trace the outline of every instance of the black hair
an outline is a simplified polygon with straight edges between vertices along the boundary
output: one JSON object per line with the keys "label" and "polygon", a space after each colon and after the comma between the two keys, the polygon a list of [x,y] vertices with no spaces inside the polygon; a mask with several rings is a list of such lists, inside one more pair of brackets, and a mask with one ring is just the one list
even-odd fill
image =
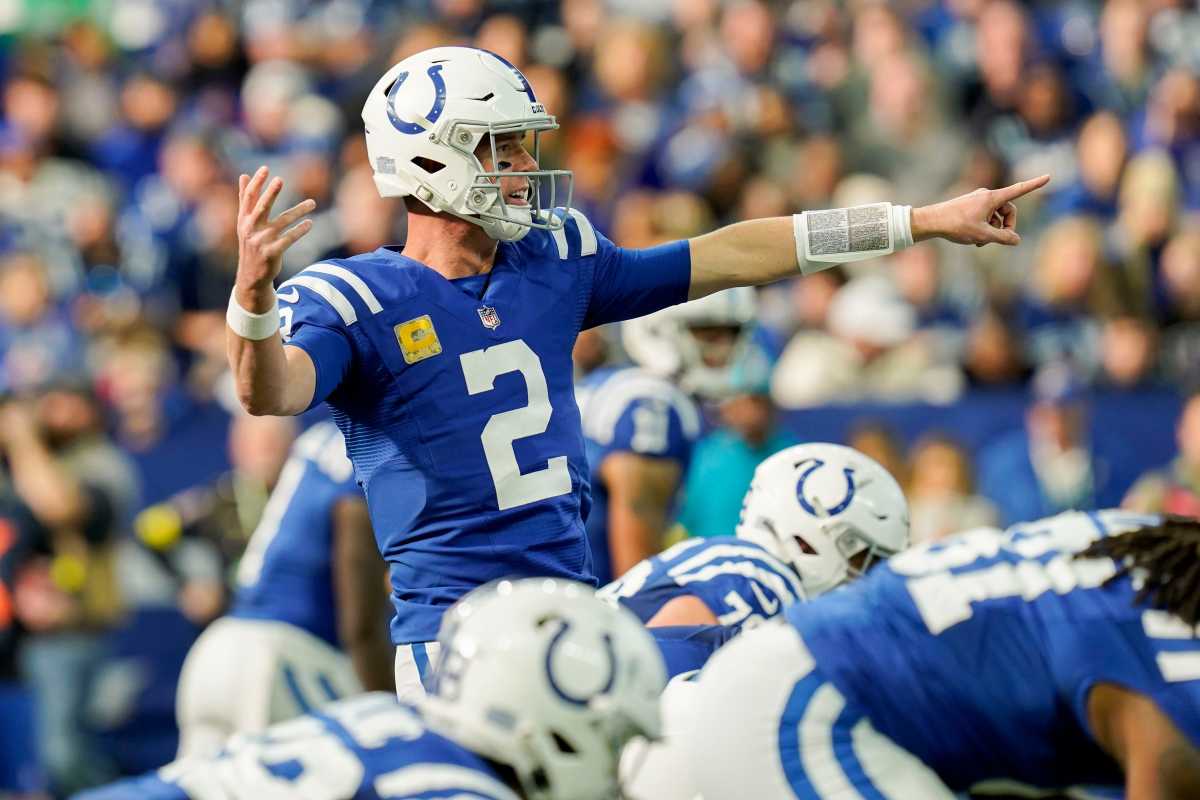
{"label": "black hair", "polygon": [[1200,520],[1167,514],[1159,524],[1135,529],[1118,535],[1099,539],[1077,554],[1076,558],[1111,558],[1118,562],[1119,570],[1106,584],[1128,574],[1136,569],[1145,572],[1144,584],[1135,599],[1180,617],[1189,625],[1200,625]]}

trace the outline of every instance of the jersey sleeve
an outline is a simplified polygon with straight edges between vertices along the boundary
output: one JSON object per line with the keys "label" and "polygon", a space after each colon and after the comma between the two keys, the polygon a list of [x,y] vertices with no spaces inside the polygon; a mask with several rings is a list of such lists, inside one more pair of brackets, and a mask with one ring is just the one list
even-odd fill
{"label": "jersey sleeve", "polygon": [[353,359],[354,347],[346,319],[345,309],[339,309],[343,295],[325,278],[301,273],[280,286],[277,295],[280,304],[281,334],[285,345],[299,347],[307,353],[313,362],[316,373],[316,383],[310,409],[324,401],[348,374]]}
{"label": "jersey sleeve", "polygon": [[602,453],[626,452],[652,457],[668,459],[684,464],[690,459],[691,449],[698,434],[699,416],[689,400],[682,398],[682,404],[660,396],[641,396],[629,402],[615,423],[610,442],[602,448]]}
{"label": "jersey sleeve", "polygon": [[550,233],[561,260],[577,260],[583,282],[581,297],[582,329],[638,317],[687,300],[690,285],[691,259],[688,241],[683,240],[644,249],[620,248],[597,231],[579,209],[559,210],[553,212],[564,219],[564,227]]}

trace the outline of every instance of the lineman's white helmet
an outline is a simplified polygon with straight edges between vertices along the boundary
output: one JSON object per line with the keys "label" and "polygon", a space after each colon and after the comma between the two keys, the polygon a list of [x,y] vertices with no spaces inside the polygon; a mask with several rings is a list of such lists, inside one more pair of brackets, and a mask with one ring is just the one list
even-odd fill
{"label": "lineman's white helmet", "polygon": [[[562,226],[561,216],[540,212],[542,190],[549,190],[548,208],[570,206],[572,172],[565,170],[499,171],[495,153],[497,135],[534,133],[533,159],[538,160],[538,134],[558,128],[556,121],[537,99],[527,79],[512,63],[489,51],[467,47],[437,47],[412,55],[389,69],[374,86],[362,110],[367,147],[376,185],[382,197],[414,195],[434,212],[445,212],[478,224],[494,239],[512,241],[520,239],[531,228],[557,228]],[[531,192],[526,205],[513,204],[500,192],[500,175],[528,178]],[[485,171],[474,151],[486,136],[493,152],[493,171]],[[564,184],[566,203],[556,204],[558,184]]]}
{"label": "lineman's white helmet", "polygon": [[433,726],[479,754],[512,767],[529,800],[596,800],[618,796],[617,762],[622,746],[635,735],[656,739],[660,734],[658,700],[666,682],[665,666],[654,641],[632,613],[599,600],[590,587],[564,580],[534,578],[494,583],[469,593],[446,613],[439,636],[441,650],[424,711]]}
{"label": "lineman's white helmet", "polygon": [[[757,468],[744,501],[736,536],[760,545],[792,567],[799,576],[808,598],[815,597],[866,571],[874,561],[888,557],[906,548],[909,542],[909,514],[907,502],[898,483],[879,463],[852,448],[826,442],[793,446],[768,457]],[[863,554],[857,565],[850,560]]]}
{"label": "lineman's white helmet", "polygon": [[[757,308],[756,291],[750,287],[736,287],[678,305],[623,323],[621,331],[623,347],[636,364],[653,373],[677,382],[684,391],[707,398],[719,398],[735,392],[734,370],[747,367],[752,347],[750,341]],[[696,328],[731,328],[736,332],[732,348],[718,364],[710,364],[706,358],[705,347],[691,332]]]}

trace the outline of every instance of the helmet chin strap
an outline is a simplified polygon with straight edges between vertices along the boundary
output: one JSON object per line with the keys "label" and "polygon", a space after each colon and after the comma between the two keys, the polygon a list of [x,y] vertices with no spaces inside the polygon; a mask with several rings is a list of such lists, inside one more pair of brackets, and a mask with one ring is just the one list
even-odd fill
{"label": "helmet chin strap", "polygon": [[486,234],[491,238],[498,241],[513,242],[521,240],[532,228],[528,225],[515,221],[481,216],[473,214],[464,214],[449,210],[445,212],[476,225],[483,229]]}

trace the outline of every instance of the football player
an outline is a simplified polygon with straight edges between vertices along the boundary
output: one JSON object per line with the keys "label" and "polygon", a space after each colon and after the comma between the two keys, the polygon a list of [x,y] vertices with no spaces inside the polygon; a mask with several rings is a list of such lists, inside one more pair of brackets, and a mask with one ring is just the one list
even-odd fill
{"label": "football player", "polygon": [[309,230],[310,199],[270,218],[283,183],[263,169],[239,178],[239,262],[227,315],[227,352],[240,401],[251,414],[295,414],[325,401],[342,430],[390,572],[395,613],[391,633],[397,649],[397,686],[419,691],[423,654],[436,659],[436,646],[418,652],[412,647],[434,639],[443,610],[469,589],[502,576],[539,574],[592,581],[584,523],[590,504],[581,422],[572,391],[571,347],[580,329],[636,317],[726,288],[762,283],[878,255],[939,235],[960,243],[1017,245],[1015,199],[1044,185],[1049,176],[916,209],[886,203],[738,223],[693,239],[637,250],[615,247],[570,202],[570,173],[538,165],[538,136],[558,127],[522,73],[494,53],[466,47],[440,47],[414,54],[387,71],[369,94],[362,111],[369,158],[380,194],[405,198],[409,231],[403,251],[392,247],[310,266],[275,290],[283,252]]}
{"label": "football player", "polygon": [[336,699],[369,690],[393,689],[392,656],[385,625],[387,598],[384,563],[379,557],[362,492],[355,482],[341,433],[332,422],[320,422],[306,430],[296,441],[239,564],[237,592],[230,613],[208,627],[193,646],[185,662],[177,691],[177,717],[180,730],[179,756],[215,753],[232,733],[260,731],[274,722],[289,719]]}
{"label": "football player", "polygon": [[442,656],[431,672],[430,693],[417,708],[378,693],[330,704],[319,712],[276,725],[259,735],[238,735],[217,756],[180,759],[151,775],[82,794],[77,800],[210,800],[264,800],[301,797],[310,800],[403,800],[414,798],[469,798],[483,800],[604,800],[620,795],[615,763],[621,746],[633,735],[656,736],[659,724],[657,701],[665,680],[661,659],[648,634],[631,614],[598,601],[588,586],[549,578],[492,584],[468,594],[446,614],[439,638]]}
{"label": "football player", "polygon": [[1106,511],[1071,513],[1016,526],[1008,531],[978,530],[902,553],[846,589],[788,609],[781,619],[743,634],[713,655],[688,699],[694,710],[683,739],[695,791],[705,798],[945,798],[998,781],[1057,790],[1079,784],[1124,785],[1128,798],[1183,799],[1200,795],[1200,522],[1179,518],[1150,518]]}
{"label": "football player", "polygon": [[740,287],[674,306],[620,326],[626,350],[637,366],[595,369],[576,383],[576,400],[579,406],[590,472],[592,507],[586,522],[594,575],[605,584],[659,551],[695,441],[701,433],[701,415],[693,400],[716,400],[733,392],[734,369],[752,360],[749,351],[756,304],[753,288]]}
{"label": "football player", "polygon": [[650,626],[718,625],[736,628],[751,627],[773,617],[795,601],[814,598],[863,573],[874,564],[906,548],[909,534],[907,502],[897,482],[880,464],[852,448],[828,443],[811,443],[789,447],[765,459],[755,471],[735,536],[688,539],[637,565],[621,578],[598,591],[602,598],[620,602]]}

